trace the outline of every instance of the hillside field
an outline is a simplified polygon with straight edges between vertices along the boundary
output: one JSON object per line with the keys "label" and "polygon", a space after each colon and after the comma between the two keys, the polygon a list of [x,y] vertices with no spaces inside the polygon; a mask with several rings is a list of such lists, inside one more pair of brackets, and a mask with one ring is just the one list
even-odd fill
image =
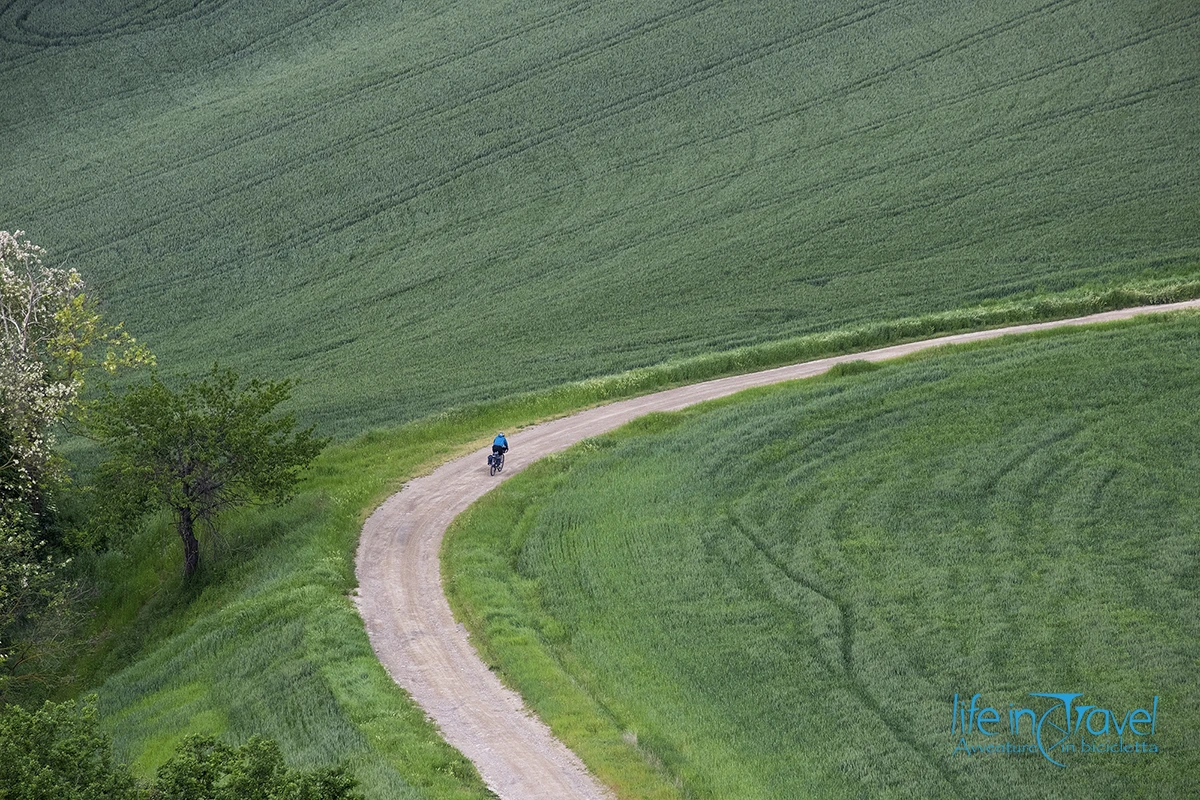
{"label": "hillside field", "polygon": [[[114,535],[117,550],[80,557],[98,595],[73,691],[94,690],[119,754],[144,776],[164,761],[185,733],[275,737],[294,766],[347,763],[371,798],[488,798],[486,787],[377,662],[353,605],[355,544],[365,515],[405,481],[508,430],[604,401],[703,378],[932,334],[1200,295],[1200,7],[1188,0],[851,1],[409,0],[0,0],[0,230],[24,229],[56,265],[78,268],[117,320],[153,349],[167,378],[222,363],[262,377],[301,379],[291,409],[336,440],[287,507],[234,513],[206,545],[201,580],[185,585],[168,519]],[[517,594],[512,620],[586,689],[607,737],[578,749],[636,760],[649,783],[626,794],[648,796],[781,796],[801,774],[815,794],[941,792],[1043,778],[1029,765],[951,762],[940,755],[946,690],[1016,694],[1032,679],[1090,680],[1115,705],[1159,691],[1170,756],[1109,772],[1095,764],[1070,767],[1086,790],[1143,781],[1167,795],[1195,762],[1195,702],[1195,541],[1167,534],[1195,520],[1181,483],[1194,471],[1194,403],[1196,323],[1181,321],[983,349],[774,393],[642,424],[540,468],[477,512],[472,527],[489,514]],[[701,448],[700,420],[715,420],[740,447],[681,467],[665,452]],[[800,519],[829,539],[796,538],[768,497],[804,490],[817,504]],[[570,549],[580,519],[614,532],[609,515],[650,513],[591,553]],[[1095,501],[1127,537],[1081,542],[1068,522]],[[942,576],[929,569],[929,546],[963,531],[978,545]],[[593,623],[607,571],[620,571],[623,632]],[[1055,553],[1083,557],[995,579],[985,567],[1005,547],[1033,565]],[[870,488],[889,462],[941,442],[945,458]],[[1049,627],[1001,623],[1022,590]],[[879,534],[880,514],[912,510],[914,539]],[[1134,597],[1124,582],[1128,570],[1184,588]],[[826,751],[794,747],[792,720],[829,734]],[[1013,531],[1051,506],[1040,552]],[[1120,373],[1106,359],[1118,351],[1147,353],[1149,370]],[[1059,405],[1037,406],[1068,379],[1096,388]],[[940,530],[903,493],[924,497],[961,528]],[[1115,585],[1110,606],[1077,602],[1089,580]],[[1079,443],[1091,434],[1132,454],[1117,463]],[[810,561],[845,595],[802,588]],[[976,607],[948,602],[971,588],[998,592]],[[1070,656],[1094,641],[1114,646],[1086,665]],[[625,498],[655,496],[666,510],[626,508]],[[663,718],[637,716],[664,696],[674,704]],[[1161,637],[1134,671],[1130,661],[1147,636]],[[631,670],[648,694],[617,694]],[[859,402],[897,425],[875,430]],[[455,562],[454,584],[465,592],[469,569]],[[803,464],[813,440],[831,456]],[[659,631],[640,612],[673,614]],[[495,651],[514,683],[528,678]],[[1062,589],[1075,616],[1049,599]],[[683,525],[700,513],[716,527]],[[1141,486],[1155,502],[1129,501]]]}
{"label": "hillside field", "polygon": [[[657,415],[543,461],[499,487],[454,523],[443,549],[447,595],[487,659],[603,778],[633,797],[739,798],[942,797],[1062,796],[1113,797],[1187,797],[1198,762],[1197,513],[1194,477],[1200,465],[1200,315],[962,348],[741,395],[676,414]],[[1078,703],[1125,713],[1157,703],[1157,734],[1146,739],[1162,749],[1156,754],[1083,754],[1077,729],[1063,770],[1038,753],[1005,756],[957,754],[951,699],[979,693],[988,706],[1040,709],[1033,692],[1083,692]],[[621,764],[631,757],[662,766],[663,780],[630,787]],[[1021,736],[967,736],[971,745],[1033,742],[1028,725]],[[1112,729],[1088,741],[1116,742]]]}
{"label": "hillside field", "polygon": [[[290,764],[311,767],[346,761],[371,797],[473,798],[485,796],[473,769],[438,738],[419,711],[391,681],[375,657],[352,603],[354,553],[362,523],[375,506],[409,479],[458,454],[480,447],[499,429],[511,431],[599,403],[724,374],[889,343],[946,330],[1067,315],[1116,303],[1159,302],[1196,293],[1192,283],[1169,283],[1126,294],[1067,293],[1016,304],[959,311],[723,353],[512,398],[354,438],[322,454],[295,501],[281,508],[251,509],[224,521],[220,537],[207,539],[198,583],[181,581],[179,540],[167,519],[158,518],[90,565],[99,594],[87,652],[81,655],[76,694],[96,687],[107,727],[113,732],[120,757],[131,761],[140,774],[151,774],[186,733],[209,733],[237,743],[256,733],[278,738]],[[621,781],[651,775],[640,755],[634,754]]]}
{"label": "hillside field", "polygon": [[7,0],[0,4],[0,225],[19,229],[92,280],[117,318],[155,349],[168,372],[200,371],[215,357],[258,374],[303,379],[297,400],[302,416],[339,435],[414,418],[452,406],[739,345],[949,308],[1024,292],[1196,270],[1200,248],[1200,9],[1187,0],[1141,3],[1089,0],[819,2],[706,0],[500,3],[493,0],[334,0],[265,5],[244,0]]}

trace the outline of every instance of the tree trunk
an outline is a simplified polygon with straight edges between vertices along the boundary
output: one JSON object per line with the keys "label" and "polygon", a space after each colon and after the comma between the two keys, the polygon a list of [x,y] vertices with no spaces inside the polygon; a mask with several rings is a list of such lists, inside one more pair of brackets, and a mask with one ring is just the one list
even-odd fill
{"label": "tree trunk", "polygon": [[183,543],[184,553],[184,569],[185,577],[189,578],[194,574],[198,567],[200,555],[199,550],[199,544],[194,534],[194,519],[191,509],[178,509],[178,521],[177,528]]}

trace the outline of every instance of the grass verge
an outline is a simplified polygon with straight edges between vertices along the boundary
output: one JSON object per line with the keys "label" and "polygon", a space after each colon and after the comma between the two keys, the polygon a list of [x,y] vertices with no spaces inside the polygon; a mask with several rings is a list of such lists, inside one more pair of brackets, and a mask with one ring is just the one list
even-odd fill
{"label": "grass verge", "polygon": [[554,417],[601,403],[734,374],[741,374],[824,357],[957,333],[1082,316],[1129,307],[1169,304],[1200,297],[1200,274],[1187,273],[1169,278],[1145,278],[1104,286],[1089,286],[1062,292],[1032,294],[949,311],[870,323],[854,328],[807,335],[688,358],[522,394],[437,415],[433,419],[449,422],[485,415],[500,423]]}

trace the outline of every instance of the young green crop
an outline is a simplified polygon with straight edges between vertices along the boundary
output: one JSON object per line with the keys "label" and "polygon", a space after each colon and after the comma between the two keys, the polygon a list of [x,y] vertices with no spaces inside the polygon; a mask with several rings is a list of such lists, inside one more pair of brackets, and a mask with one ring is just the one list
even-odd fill
{"label": "young green crop", "polygon": [[670,3],[441,1],[289,4],[131,0],[119,3],[9,3],[0,12],[4,217],[96,283],[112,317],[147,342],[166,370],[199,373],[216,355],[242,373],[299,377],[298,412],[339,436],[417,418],[444,408],[735,347],[969,305],[983,300],[1193,269],[1200,258],[1196,49],[1199,19],[1190,0],[1144,3],[1021,0],[1003,4],[674,0]]}
{"label": "young green crop", "polygon": [[[1067,780],[1080,795],[1185,795],[1198,765],[1192,732],[1200,721],[1195,664],[1197,505],[1193,502],[1200,418],[1200,320],[1191,316],[1094,331],[1078,331],[930,355],[856,374],[771,389],[678,414],[658,416],[537,465],[490,494],[452,528],[444,550],[446,585],[452,604],[494,666],[603,778],[618,785],[633,761],[662,764],[659,776],[628,787],[626,796],[669,796],[673,780],[688,797],[1001,797],[1017,785],[1030,796],[1054,796]],[[1158,696],[1157,756],[1076,756],[1065,772],[1040,757],[956,756],[950,698],[975,693],[1028,705],[1030,692],[1075,691],[1108,708],[1139,709]]]}
{"label": "young green crop", "polygon": [[[20,226],[95,281],[112,320],[124,320],[170,370],[198,372],[216,355],[246,373],[299,378],[298,412],[338,436],[500,398],[397,433],[371,434],[338,452],[294,508],[234,521],[248,557],[193,594],[162,580],[174,567],[148,535],[138,560],[109,555],[95,677],[110,676],[104,700],[121,745],[145,767],[162,761],[174,738],[191,729],[243,738],[263,726],[277,733],[289,757],[314,764],[352,754],[363,782],[386,796],[483,791],[375,663],[345,595],[360,514],[406,475],[495,428],[680,381],[923,333],[867,324],[1074,285],[1189,273],[1197,262],[1195,8],[1179,0],[1148,6],[1018,2],[998,10],[974,5],[677,2],[671,5],[460,2],[273,4],[168,2],[12,3],[0,8],[0,97],[6,227]],[[789,336],[862,326],[862,335],[789,341]],[[998,322],[939,318],[936,331]],[[186,645],[200,656],[183,670],[171,652]],[[613,378],[568,382],[661,363]]]}

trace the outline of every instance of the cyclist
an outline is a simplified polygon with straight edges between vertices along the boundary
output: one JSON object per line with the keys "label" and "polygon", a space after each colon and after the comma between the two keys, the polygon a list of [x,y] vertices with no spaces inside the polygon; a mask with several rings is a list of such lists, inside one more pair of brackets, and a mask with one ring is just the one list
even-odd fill
{"label": "cyclist", "polygon": [[492,450],[493,454],[504,454],[509,449],[509,445],[504,433],[500,432],[495,438],[492,445]]}

